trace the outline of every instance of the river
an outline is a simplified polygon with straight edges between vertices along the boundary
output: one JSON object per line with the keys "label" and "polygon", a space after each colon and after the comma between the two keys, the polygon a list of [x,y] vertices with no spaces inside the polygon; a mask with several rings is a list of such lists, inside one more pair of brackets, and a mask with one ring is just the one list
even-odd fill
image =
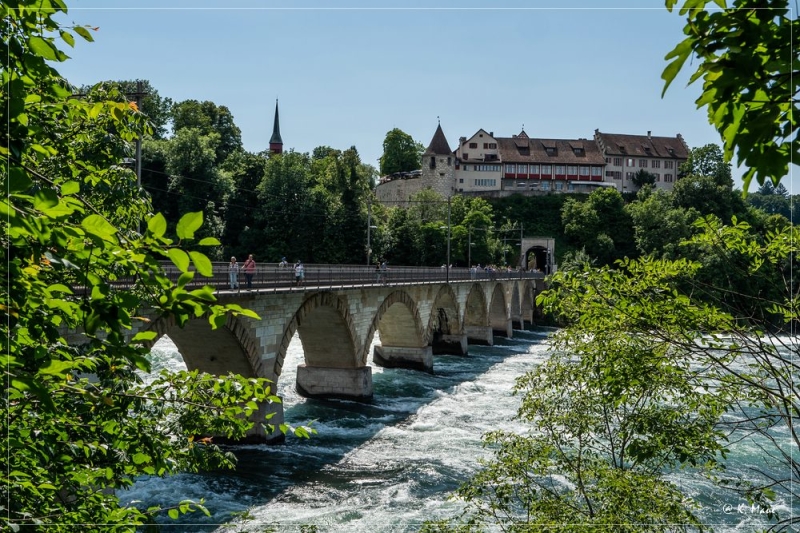
{"label": "river", "polygon": [[[493,347],[469,346],[469,357],[435,356],[433,375],[409,370],[373,367],[374,401],[370,404],[341,401],[306,400],[294,391],[296,366],[303,361],[302,345],[296,335],[291,343],[277,388],[284,401],[286,421],[297,426],[311,420],[318,433],[309,440],[288,437],[285,446],[252,445],[233,448],[240,462],[235,472],[140,479],[131,489],[120,493],[123,503],[137,499],[147,505],[205,498],[212,517],[196,512],[165,529],[170,532],[223,531],[308,531],[311,524],[320,532],[415,532],[423,521],[454,516],[461,507],[448,496],[478,468],[478,458],[490,456],[481,443],[481,434],[497,428],[522,430],[513,419],[520,399],[511,393],[515,378],[544,360],[547,355],[547,328],[514,332],[513,339],[500,339]],[[670,478],[704,505],[700,515],[718,531],[750,531],[767,522],[742,501],[687,471]],[[165,337],[152,350],[154,370],[186,368],[174,344]],[[739,443],[728,457],[732,469],[745,469],[761,455],[752,443]]]}

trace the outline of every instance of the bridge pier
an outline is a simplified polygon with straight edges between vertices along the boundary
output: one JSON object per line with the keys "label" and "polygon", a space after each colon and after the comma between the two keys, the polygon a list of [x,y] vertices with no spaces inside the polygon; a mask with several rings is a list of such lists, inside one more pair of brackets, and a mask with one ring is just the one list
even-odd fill
{"label": "bridge pier", "polygon": [[433,352],[431,347],[427,346],[419,348],[411,347],[395,346],[375,345],[373,353],[373,362],[378,365],[388,368],[405,368],[423,371],[433,373]]}
{"label": "bridge pier", "polygon": [[495,335],[508,338],[512,338],[513,336],[512,320],[510,318],[498,324],[497,323],[492,325],[492,330]]}
{"label": "bridge pier", "polygon": [[455,335],[449,334],[442,334],[440,335],[435,335],[432,344],[432,350],[434,355],[468,355],[468,339],[466,334]]}
{"label": "bridge pier", "polygon": [[493,331],[491,327],[477,326],[465,326],[467,340],[472,344],[493,346]]}
{"label": "bridge pier", "polygon": [[512,321],[512,329],[517,329],[524,330],[525,328],[525,322],[522,316],[523,315],[514,315],[516,316],[512,316],[511,323]]}
{"label": "bridge pier", "polygon": [[339,398],[366,402],[371,400],[373,396],[373,386],[371,368],[367,366],[354,368],[319,367],[302,364],[297,367],[296,389],[301,396],[312,398]]}

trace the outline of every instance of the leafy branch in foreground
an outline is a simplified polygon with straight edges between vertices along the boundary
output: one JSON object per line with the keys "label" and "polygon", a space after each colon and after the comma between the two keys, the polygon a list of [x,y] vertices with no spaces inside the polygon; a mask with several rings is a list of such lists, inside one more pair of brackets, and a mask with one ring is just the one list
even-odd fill
{"label": "leafy branch in foreground", "polygon": [[[680,16],[686,17],[685,38],[664,58],[669,61],[662,74],[665,92],[691,55],[699,59],[688,83],[703,79],[703,92],[696,102],[698,108],[707,107],[709,123],[721,134],[726,162],[732,160],[735,152],[737,156],[737,166],[746,166],[743,178],[746,191],[754,176],[760,185],[770,181],[776,185],[789,173],[789,165],[800,160],[800,138],[798,134],[798,93],[800,89],[800,76],[796,70],[796,55],[800,45],[800,23],[796,11],[791,19],[788,0],[735,0],[730,8],[724,0],[685,0],[679,12]],[[665,5],[670,12],[680,0],[666,0]],[[707,8],[708,4],[715,4],[718,10]]]}
{"label": "leafy branch in foreground", "polygon": [[[800,419],[798,348],[793,332],[798,320],[798,286],[792,276],[800,235],[795,227],[784,227],[760,239],[751,234],[747,223],[724,226],[711,217],[697,222],[698,234],[684,245],[687,255],[693,248],[728,259],[730,269],[745,269],[732,279],[765,276],[781,288],[763,297],[753,296],[745,309],[727,296],[735,287],[719,286],[715,292],[707,283],[707,268],[716,268],[718,261],[658,260],[648,257],[617,262],[614,268],[589,266],[558,271],[537,301],[566,325],[552,336],[551,358],[518,380],[517,392],[524,394],[517,418],[526,424],[526,431],[496,431],[485,436],[485,443],[494,452],[481,471],[456,492],[466,505],[460,519],[429,524],[427,531],[481,531],[491,527],[505,531],[699,531],[707,529],[703,508],[681,487],[671,482],[674,474],[700,478],[721,489],[734,501],[748,501],[764,520],[761,526],[773,530],[793,530],[800,520],[792,511],[800,500],[797,426]],[[763,453],[745,465],[728,463],[727,458],[743,442],[754,442]]]}
{"label": "leafy branch in foreground", "polygon": [[[87,27],[64,28],[54,19],[68,11],[61,0],[3,2],[2,76],[7,104],[0,111],[5,125],[0,151],[5,196],[0,202],[3,247],[2,328],[5,349],[0,356],[4,380],[1,455],[8,463],[0,474],[0,523],[5,531],[34,526],[57,532],[92,527],[108,531],[131,531],[154,520],[157,510],[121,505],[113,490],[130,485],[137,477],[233,466],[235,458],[202,434],[241,438],[255,424],[268,424],[269,420],[248,420],[260,404],[277,401],[267,380],[232,376],[220,377],[188,372],[165,376],[144,384],[139,371],[149,371],[148,346],[157,333],[144,331],[132,337],[131,331],[142,310],[173,318],[179,326],[190,320],[208,320],[210,329],[218,326],[229,313],[255,319],[256,315],[235,305],[219,305],[210,287],[189,291],[185,285],[197,275],[211,275],[210,261],[203,253],[179,249],[192,244],[203,219],[201,212],[185,214],[174,229],[179,242],[166,237],[168,227],[162,215],[152,215],[147,197],[137,188],[134,173],[120,164],[136,138],[149,130],[145,117],[127,103],[113,100],[92,102],[71,98],[71,89],[51,65],[67,58],[56,42],[73,46],[76,35],[91,41]],[[170,516],[204,508],[200,504],[185,502],[163,509]],[[177,284],[169,280],[159,264],[171,260],[182,272]],[[216,239],[202,239],[197,246],[218,246]],[[298,428],[297,434],[308,435],[308,428]],[[135,229],[141,220],[145,232]]]}

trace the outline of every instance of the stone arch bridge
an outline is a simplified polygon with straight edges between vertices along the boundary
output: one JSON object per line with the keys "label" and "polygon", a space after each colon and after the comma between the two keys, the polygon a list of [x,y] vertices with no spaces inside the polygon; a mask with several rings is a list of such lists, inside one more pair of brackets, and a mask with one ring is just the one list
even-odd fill
{"label": "stone arch bridge", "polygon": [[[261,319],[229,316],[225,327],[212,330],[206,319],[194,319],[181,328],[165,317],[139,323],[130,334],[146,329],[157,331],[158,337],[168,335],[177,346],[189,369],[221,376],[231,372],[248,377],[263,377],[271,380],[275,389],[281,376],[288,346],[296,332],[302,344],[305,361],[298,367],[296,387],[299,393],[308,397],[343,398],[367,401],[373,396],[371,368],[368,364],[369,350],[376,331],[381,339],[374,349],[372,364],[390,367],[405,367],[433,373],[433,354],[467,355],[469,344],[491,345],[495,336],[511,337],[513,328],[521,329],[534,320],[535,295],[543,289],[544,279],[515,279],[363,286],[278,292],[258,291],[217,293],[220,303],[235,303],[255,311]],[[283,422],[283,406],[275,404],[261,408],[260,418],[270,411],[275,413],[271,421],[276,425]],[[262,428],[255,428],[249,440],[270,442],[282,440],[281,434],[266,435]]]}

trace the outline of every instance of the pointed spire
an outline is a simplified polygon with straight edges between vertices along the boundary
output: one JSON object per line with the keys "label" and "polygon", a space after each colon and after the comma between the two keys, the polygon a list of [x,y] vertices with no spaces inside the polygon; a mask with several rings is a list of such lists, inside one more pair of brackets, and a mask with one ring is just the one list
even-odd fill
{"label": "pointed spire", "polygon": [[425,153],[430,153],[440,155],[451,155],[452,152],[446,139],[440,124],[439,123],[431,141]]}
{"label": "pointed spire", "polygon": [[269,142],[270,144],[270,152],[275,153],[282,153],[282,148],[283,142],[280,134],[279,121],[278,99],[276,97],[276,105],[275,110],[273,132]]}

